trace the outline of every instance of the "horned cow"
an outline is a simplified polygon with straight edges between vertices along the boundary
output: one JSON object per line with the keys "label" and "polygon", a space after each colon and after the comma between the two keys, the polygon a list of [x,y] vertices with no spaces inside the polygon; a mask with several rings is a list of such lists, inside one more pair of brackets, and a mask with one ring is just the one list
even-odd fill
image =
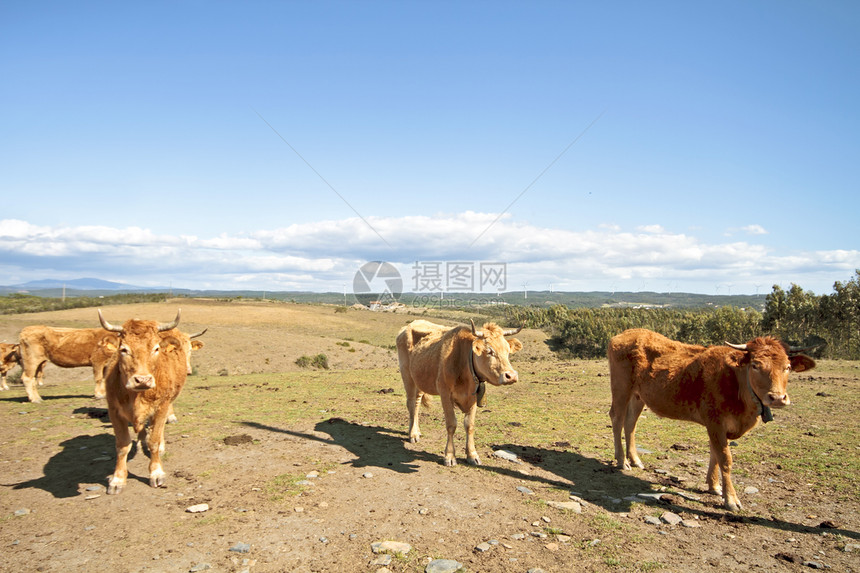
{"label": "horned cow", "polygon": [[429,404],[427,395],[439,395],[444,413],[448,438],[445,450],[444,464],[448,466],[456,465],[454,446],[454,435],[457,423],[454,409],[455,405],[464,413],[467,461],[475,466],[481,463],[474,442],[474,423],[478,406],[483,406],[486,382],[496,385],[508,385],[518,381],[518,374],[510,364],[509,355],[521,349],[523,344],[516,339],[505,340],[522,329],[504,330],[494,323],[486,323],[479,332],[474,326],[451,328],[417,319],[400,330],[396,340],[400,370],[406,392],[409,417],[409,434],[412,444],[420,440],[418,413],[419,403]]}
{"label": "horned cow", "polygon": [[[610,414],[613,429],[616,466],[621,469],[644,466],[636,451],[635,430],[641,411],[646,405],[658,416],[699,423],[707,429],[710,447],[710,460],[706,483],[710,493],[723,496],[726,508],[734,512],[742,507],[731,480],[732,458],[728,442],[740,437],[757,425],[760,418],[765,422],[772,419],[770,408],[780,408],[791,404],[786,390],[789,372],[802,372],[814,368],[815,360],[790,350],[784,343],[769,337],[759,337],[744,344],[706,347],[681,343],[645,329],[631,329],[613,337],[608,346],[612,399]],[[626,440],[626,457],[622,444],[622,429]]]}
{"label": "horned cow", "polygon": [[125,486],[128,474],[127,459],[132,441],[129,431],[129,423],[133,426],[141,443],[145,439],[150,458],[150,486],[155,487],[163,486],[166,475],[161,465],[161,455],[164,451],[164,429],[170,406],[182,390],[187,374],[187,358],[182,338],[170,333],[179,323],[180,311],[172,323],[162,324],[148,320],[129,319],[121,326],[115,326],[106,321],[99,310],[99,319],[104,330],[115,333],[118,339],[105,369],[105,384],[109,415],[115,433],[117,458],[114,472],[109,481],[107,494],[119,494]]}

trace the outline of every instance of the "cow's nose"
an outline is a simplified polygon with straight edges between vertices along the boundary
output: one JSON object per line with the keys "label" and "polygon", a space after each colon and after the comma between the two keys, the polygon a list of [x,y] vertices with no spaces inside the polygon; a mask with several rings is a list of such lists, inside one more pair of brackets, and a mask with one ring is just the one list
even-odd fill
{"label": "cow's nose", "polygon": [[151,375],[135,375],[134,378],[135,383],[138,388],[150,388],[154,387],[154,377]]}
{"label": "cow's nose", "polygon": [[787,394],[781,394],[772,392],[767,395],[771,401],[770,407],[782,407],[790,405],[790,400]]}
{"label": "cow's nose", "polygon": [[518,375],[517,371],[506,371],[503,375],[504,383],[509,384],[514,383],[518,381]]}

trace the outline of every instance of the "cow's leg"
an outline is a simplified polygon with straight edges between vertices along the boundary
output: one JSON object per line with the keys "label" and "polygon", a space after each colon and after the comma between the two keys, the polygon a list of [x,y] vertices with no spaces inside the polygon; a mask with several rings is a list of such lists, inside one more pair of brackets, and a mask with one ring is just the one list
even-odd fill
{"label": "cow's leg", "polygon": [[7,377],[5,372],[3,372],[0,376],[0,391],[7,390],[9,389],[7,383],[6,377]]}
{"label": "cow's leg", "polygon": [[102,364],[97,365],[93,365],[94,383],[94,397],[97,399],[104,399],[106,395],[104,375],[104,369]]}
{"label": "cow's leg", "polygon": [[117,494],[121,492],[126,483],[128,473],[127,466],[127,457],[131,448],[132,441],[127,421],[119,419],[120,415],[116,415],[111,412],[110,416],[115,435],[116,443],[116,455],[117,457],[114,474],[110,476],[107,490],[107,494]]}
{"label": "cow's leg", "polygon": [[178,419],[176,415],[175,414],[172,403],[171,403],[169,407],[168,413],[167,416],[166,423],[174,423],[178,421]]}
{"label": "cow's leg", "polygon": [[421,434],[419,427],[419,409],[423,394],[418,388],[412,379],[410,374],[402,370],[401,373],[403,379],[409,417],[409,438],[411,443],[417,443],[420,439]]}
{"label": "cow's leg", "polygon": [[610,357],[610,381],[612,396],[611,408],[609,414],[612,422],[616,467],[623,470],[630,470],[630,465],[625,456],[622,440],[622,432],[624,428],[632,387],[629,372],[625,373],[626,369],[616,364]]}
{"label": "cow's leg", "polygon": [[707,488],[709,493],[722,496],[723,492],[720,482],[719,462],[717,452],[715,448],[711,445],[710,450],[710,458],[707,476]]}
{"label": "cow's leg", "polygon": [[456,430],[457,424],[453,401],[451,395],[443,392],[440,396],[445,419],[447,434],[447,441],[445,451],[445,458],[444,462],[446,466],[453,466],[457,464],[455,455],[454,442],[454,435]]}
{"label": "cow's leg", "polygon": [[466,443],[467,461],[471,464],[476,466],[481,464],[474,442],[474,424],[477,411],[477,401],[475,401],[469,411],[464,416],[464,427],[466,434]]}
{"label": "cow's leg", "polygon": [[635,438],[635,431],[638,420],[644,407],[644,402],[637,397],[633,396],[628,403],[624,425],[625,436],[627,449],[626,453],[627,459],[631,465],[640,468],[644,468],[644,465],[638,455]]}
{"label": "cow's leg", "polygon": [[150,486],[156,488],[164,485],[166,474],[163,469],[161,463],[161,455],[165,452],[164,430],[167,414],[170,404],[166,403],[161,405],[150,423],[149,431],[147,441],[147,446],[149,450],[150,460],[149,468],[150,470]]}
{"label": "cow's leg", "polygon": [[712,454],[712,458],[715,457],[719,466],[722,479],[722,490],[725,506],[730,511],[737,511],[742,509],[742,505],[737,495],[731,480],[732,457],[725,432],[718,429],[714,430],[709,429],[708,432]]}
{"label": "cow's leg", "polygon": [[43,401],[39,394],[36,387],[37,383],[37,379],[41,382],[41,376],[44,368],[45,362],[34,364],[30,362],[23,361],[23,370],[21,379],[30,402],[39,403]]}

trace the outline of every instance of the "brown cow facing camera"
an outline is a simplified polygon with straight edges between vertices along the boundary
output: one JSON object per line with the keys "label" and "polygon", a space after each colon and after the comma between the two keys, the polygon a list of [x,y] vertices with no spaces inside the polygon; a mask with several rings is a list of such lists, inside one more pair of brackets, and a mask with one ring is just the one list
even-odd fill
{"label": "brown cow facing camera", "polygon": [[522,349],[522,343],[516,339],[506,340],[522,329],[504,330],[494,323],[486,323],[479,332],[473,323],[468,327],[448,327],[417,319],[401,329],[396,339],[400,370],[406,392],[409,417],[409,434],[412,444],[420,440],[418,416],[418,404],[430,405],[428,395],[440,395],[448,435],[444,461],[446,466],[456,465],[454,450],[454,435],[457,423],[454,408],[455,404],[465,415],[464,420],[467,461],[474,465],[481,465],[474,442],[474,422],[478,406],[484,406],[485,384],[508,385],[518,381],[518,373],[510,364],[509,355]]}
{"label": "brown cow facing camera", "polygon": [[[608,346],[612,399],[610,414],[613,428],[616,464],[619,469],[644,468],[636,450],[635,429],[642,410],[646,405],[658,416],[699,423],[707,429],[710,447],[710,461],[707,476],[708,492],[723,496],[726,509],[736,511],[742,507],[731,481],[732,456],[727,442],[738,438],[757,425],[760,417],[765,422],[772,420],[770,408],[781,408],[791,403],[786,390],[790,371],[801,372],[815,368],[814,360],[789,349],[784,343],[769,337],[759,337],[745,344],[707,347],[678,342],[646,329],[631,329],[613,337]],[[622,429],[626,440],[626,457],[622,442]]]}
{"label": "brown cow facing camera", "polygon": [[166,475],[161,464],[161,456],[165,450],[164,428],[172,403],[182,390],[187,374],[187,360],[184,340],[173,331],[180,319],[180,311],[173,322],[164,324],[149,320],[129,319],[121,326],[115,326],[106,321],[99,309],[99,319],[104,329],[118,335],[116,347],[109,344],[105,347],[113,352],[105,367],[105,384],[109,415],[115,434],[117,459],[114,473],[109,480],[107,494],[119,494],[127,482],[127,458],[132,441],[129,431],[129,423],[133,426],[140,442],[146,441],[150,459],[150,486],[155,487],[163,486]]}

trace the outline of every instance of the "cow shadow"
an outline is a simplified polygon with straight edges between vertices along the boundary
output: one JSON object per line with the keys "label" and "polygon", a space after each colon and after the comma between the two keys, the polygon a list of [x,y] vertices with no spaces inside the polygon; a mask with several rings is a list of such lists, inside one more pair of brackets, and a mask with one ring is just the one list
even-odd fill
{"label": "cow shadow", "polygon": [[[93,399],[93,395],[43,395],[40,393],[42,400],[46,402],[51,401],[58,400],[81,399],[86,399],[88,398]],[[23,404],[30,403],[25,392],[23,395],[17,396],[4,396],[0,398],[0,402],[17,403],[21,403]]]}
{"label": "cow shadow", "polygon": [[[703,490],[678,487],[669,478],[647,473],[648,479],[637,478],[634,474],[648,470],[619,471],[614,467],[614,463],[604,462],[566,451],[509,444],[493,445],[493,450],[504,449],[516,454],[522,459],[559,477],[560,481],[568,486],[585,500],[610,511],[628,511],[633,502],[651,505],[679,514],[727,523],[748,524],[771,528],[789,533],[820,535],[824,532],[860,540],[860,533],[848,529],[814,527],[770,517],[766,518],[745,512],[736,514],[724,510],[722,497],[711,494]],[[662,500],[638,496],[639,493],[664,493],[669,494]],[[530,478],[518,475],[519,480]],[[537,480],[552,483],[554,480]],[[505,470],[499,473],[509,473]]]}
{"label": "cow shadow", "polygon": [[[648,474],[646,478],[636,476],[640,470],[621,472],[614,467],[614,463],[592,458],[566,448],[552,449],[505,443],[491,446],[493,450],[507,450],[542,472],[524,471],[528,466],[491,457],[483,459],[481,470],[508,477],[536,488],[562,489],[573,493],[587,502],[614,513],[629,512],[634,503],[644,503],[686,516],[728,523],[750,524],[786,532],[819,535],[825,532],[860,540],[860,533],[842,528],[825,529],[773,518],[764,518],[747,513],[733,514],[722,508],[722,498],[702,491],[681,488],[654,474]],[[421,463],[444,464],[443,456],[416,449],[407,449],[408,437],[406,432],[383,427],[362,425],[335,417],[317,423],[311,433],[290,430],[253,422],[243,422],[245,426],[346,448],[356,458],[348,463],[355,467],[376,467],[406,474],[419,471]],[[659,501],[637,495],[641,493],[654,493],[664,485],[669,501]]]}
{"label": "cow shadow", "polygon": [[[442,456],[407,449],[405,444],[408,440],[405,432],[397,431],[379,426],[368,426],[352,423],[336,417],[317,423],[314,428],[316,434],[302,432],[279,428],[255,422],[242,422],[246,426],[328,444],[337,445],[344,448],[354,455],[355,459],[347,463],[357,468],[378,467],[406,474],[419,471],[418,461],[443,463]],[[327,439],[317,434],[321,433],[331,437]]]}
{"label": "cow shadow", "polygon": [[[31,488],[41,489],[51,494],[56,498],[66,498],[80,496],[82,486],[105,485],[107,477],[113,473],[115,462],[115,442],[113,434],[100,434],[95,436],[83,435],[61,442],[62,450],[50,458],[43,468],[43,473],[41,477],[14,484],[6,484],[17,490]],[[145,479],[130,474],[129,477],[148,483]],[[135,454],[137,447],[133,446],[129,459]]]}

